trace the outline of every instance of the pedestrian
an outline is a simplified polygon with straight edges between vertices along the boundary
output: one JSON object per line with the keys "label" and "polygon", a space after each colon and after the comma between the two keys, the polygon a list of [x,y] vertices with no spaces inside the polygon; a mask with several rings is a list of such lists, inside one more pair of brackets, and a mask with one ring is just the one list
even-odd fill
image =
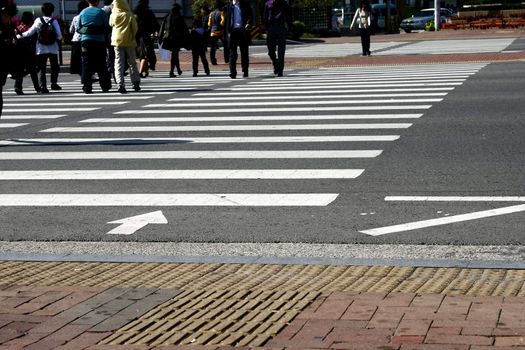
{"label": "pedestrian", "polygon": [[224,16],[224,11],[222,10],[223,4],[221,0],[216,0],[215,5],[213,10],[208,17],[208,26],[210,29],[210,60],[212,65],[217,65],[216,52],[218,48],[218,43],[220,39],[223,47],[224,53],[224,59],[225,63],[229,63],[229,53],[226,46],[223,38],[225,21]]}
{"label": "pedestrian", "polygon": [[361,4],[358,10],[356,11],[350,26],[350,30],[352,30],[357,22],[360,33],[362,49],[362,56],[370,56],[370,46],[371,24],[371,8],[368,0],[362,0]]}
{"label": "pedestrian", "polygon": [[[111,43],[111,31],[109,31],[106,37],[106,48],[107,52],[106,61],[109,73],[115,81],[115,73],[114,69],[115,65],[115,51]],[[113,0],[104,0],[102,9],[106,12],[108,18],[110,17],[113,9]]]}
{"label": "pedestrian", "polygon": [[[30,75],[34,88],[37,93],[41,91],[39,85],[36,54],[36,40],[33,35],[32,37],[25,38],[18,40],[17,44],[23,52],[23,59],[24,71]],[[29,30],[34,22],[34,17],[32,12],[23,12],[21,19],[16,28],[16,33],[21,34]],[[23,76],[20,76],[15,79],[15,93],[18,95],[23,95]]]}
{"label": "pedestrian", "polygon": [[159,29],[159,24],[155,15],[149,6],[149,0],[139,0],[135,9],[134,12],[137,21],[138,27],[137,39],[138,49],[137,55],[140,61],[139,71],[142,77],[147,77],[149,74],[149,70],[155,70],[157,60],[154,47],[154,38]]}
{"label": "pedestrian", "polygon": [[37,62],[39,73],[40,82],[39,83],[40,91],[43,95],[49,93],[47,86],[46,75],[47,63],[49,59],[51,74],[51,90],[62,90],[58,83],[59,68],[58,57],[59,50],[58,43],[62,38],[61,30],[58,21],[52,17],[55,7],[51,2],[44,2],[41,7],[43,16],[37,18],[29,30],[21,34],[17,35],[17,38],[26,38],[37,34],[36,50]]}
{"label": "pedestrian", "polygon": [[74,16],[71,22],[70,29],[70,33],[74,33],[71,40],[71,46],[70,69],[70,74],[77,74],[81,75],[81,69],[82,65],[81,56],[81,42],[80,40],[81,36],[78,32],[79,24],[80,12],[89,6],[86,0],[80,0],[77,4],[77,9],[78,15]]}
{"label": "pedestrian", "polygon": [[268,50],[268,54],[272,62],[275,74],[281,77],[283,76],[285,52],[286,46],[286,39],[287,31],[291,31],[293,23],[290,8],[286,0],[267,0],[264,7],[263,16],[263,20],[266,28],[267,34],[266,42]]}
{"label": "pedestrian", "polygon": [[130,8],[126,0],[114,0],[113,4],[114,6],[109,21],[112,31],[111,37],[112,39],[111,44],[114,48],[115,56],[115,66],[114,68],[116,81],[119,86],[118,93],[127,93],[124,81],[124,74],[126,63],[129,67],[131,80],[134,91],[140,91],[140,77],[137,66],[136,59],[136,36],[138,29],[137,21]]}
{"label": "pedestrian", "polygon": [[253,13],[248,0],[233,0],[233,2],[226,5],[225,10],[225,37],[229,52],[229,58],[230,78],[235,79],[237,76],[237,71],[236,66],[238,55],[237,49],[239,49],[241,56],[241,66],[243,73],[243,77],[248,77],[249,73],[249,47],[251,43],[250,29],[253,24]]}
{"label": "pedestrian", "polygon": [[92,94],[93,74],[97,73],[100,86],[103,92],[108,92],[111,88],[111,76],[107,68],[106,55],[106,36],[110,29],[107,13],[98,7],[100,0],[87,0],[89,7],[85,9],[80,13],[78,30],[81,35],[82,63],[82,81],[84,94]]}
{"label": "pedestrian", "polygon": [[198,77],[198,70],[199,58],[201,59],[205,73],[206,75],[210,75],[210,71],[208,62],[206,57],[207,39],[206,30],[204,27],[203,21],[201,17],[196,17],[193,22],[193,27],[191,31],[191,41],[192,59],[193,77]]}
{"label": "pedestrian", "polygon": [[184,19],[181,13],[181,6],[175,2],[169,13],[167,14],[162,23],[159,36],[159,40],[163,48],[172,52],[171,56],[169,77],[176,77],[175,73],[175,69],[177,69],[177,74],[180,75],[183,73],[180,66],[179,52],[181,48],[189,48],[190,44],[190,37],[188,29]]}
{"label": "pedestrian", "polygon": [[3,87],[6,82],[8,74],[12,72],[13,66],[16,62],[15,51],[16,53],[15,36],[15,28],[11,21],[12,17],[16,15],[17,11],[16,5],[8,0],[0,0],[0,79],[0,118],[2,114],[3,104]]}

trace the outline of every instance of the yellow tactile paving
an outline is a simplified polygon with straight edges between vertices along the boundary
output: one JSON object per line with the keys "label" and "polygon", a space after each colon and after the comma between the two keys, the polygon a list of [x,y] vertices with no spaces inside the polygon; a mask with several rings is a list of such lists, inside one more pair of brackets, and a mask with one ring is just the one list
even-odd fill
{"label": "yellow tactile paving", "polygon": [[148,312],[138,319],[121,328],[111,336],[103,340],[102,344],[127,345],[136,344],[153,345],[183,345],[188,344],[254,346],[262,345],[286,326],[321,293],[339,291],[387,293],[391,292],[480,296],[525,296],[525,270],[440,268],[384,266],[291,265],[235,264],[115,263],[33,262],[7,262],[0,262],[0,285],[120,287],[125,288],[174,288],[182,290],[181,294]]}

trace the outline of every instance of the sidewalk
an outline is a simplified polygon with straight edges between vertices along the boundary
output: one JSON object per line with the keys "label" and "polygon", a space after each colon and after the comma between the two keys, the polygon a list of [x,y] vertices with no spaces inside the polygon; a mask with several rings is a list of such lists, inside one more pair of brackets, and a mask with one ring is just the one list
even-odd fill
{"label": "sidewalk", "polygon": [[[163,263],[47,262],[24,261],[0,261],[0,350],[45,350],[49,349],[70,350],[121,350],[284,349],[472,350],[493,349],[502,350],[525,350],[525,270],[423,267],[411,266],[358,266],[303,264]],[[330,65],[404,64],[513,60],[525,60],[525,52],[507,53],[365,57],[354,56],[337,59],[287,60],[287,67],[316,67]],[[417,38],[432,40],[448,38],[510,36],[524,38],[523,31],[447,31],[406,35],[374,36],[372,41]],[[326,38],[327,43],[358,41],[358,37]],[[270,67],[266,59],[251,61],[254,67]],[[165,61],[157,69],[164,70]]]}

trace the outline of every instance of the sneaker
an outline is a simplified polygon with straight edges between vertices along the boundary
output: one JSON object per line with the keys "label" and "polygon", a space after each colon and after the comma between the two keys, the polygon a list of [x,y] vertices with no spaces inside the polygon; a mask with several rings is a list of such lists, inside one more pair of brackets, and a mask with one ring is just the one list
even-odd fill
{"label": "sneaker", "polygon": [[59,85],[55,83],[56,84],[51,84],[51,90],[55,90],[59,91],[57,90],[62,90],[61,86],[59,86]]}
{"label": "sneaker", "polygon": [[122,94],[126,94],[127,92],[126,88],[124,86],[120,86],[118,90],[118,92]]}

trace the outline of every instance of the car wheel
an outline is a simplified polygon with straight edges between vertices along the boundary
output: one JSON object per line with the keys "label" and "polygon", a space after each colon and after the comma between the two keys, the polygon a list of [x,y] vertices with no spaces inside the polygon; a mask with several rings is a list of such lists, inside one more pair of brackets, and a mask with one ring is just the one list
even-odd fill
{"label": "car wheel", "polygon": [[411,29],[405,29],[403,30],[407,33],[411,33]]}

